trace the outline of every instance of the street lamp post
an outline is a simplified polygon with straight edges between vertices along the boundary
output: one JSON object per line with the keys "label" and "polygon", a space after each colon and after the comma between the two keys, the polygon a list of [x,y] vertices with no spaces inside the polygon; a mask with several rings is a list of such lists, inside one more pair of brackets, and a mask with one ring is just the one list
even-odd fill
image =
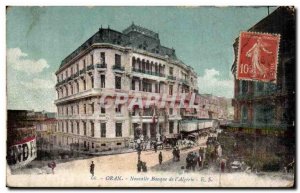
{"label": "street lamp post", "polygon": [[137,148],[138,160],[138,164],[140,160],[141,150],[141,139],[137,139]]}

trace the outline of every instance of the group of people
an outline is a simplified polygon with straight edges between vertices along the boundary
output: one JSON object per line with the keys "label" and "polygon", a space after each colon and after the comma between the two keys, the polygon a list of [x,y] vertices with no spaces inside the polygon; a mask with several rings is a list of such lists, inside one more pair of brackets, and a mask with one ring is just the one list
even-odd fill
{"label": "group of people", "polygon": [[179,150],[178,146],[175,146],[173,149],[172,153],[173,155],[173,161],[180,161],[180,148]]}
{"label": "group of people", "polygon": [[137,171],[140,172],[147,172],[147,167],[146,162],[144,162],[140,160],[139,159],[137,166]]}
{"label": "group of people", "polygon": [[199,168],[202,168],[203,166],[203,159],[201,155],[202,154],[198,154],[195,152],[189,152],[186,158],[186,168],[187,170],[191,170],[191,168],[194,172],[197,165],[198,163]]}

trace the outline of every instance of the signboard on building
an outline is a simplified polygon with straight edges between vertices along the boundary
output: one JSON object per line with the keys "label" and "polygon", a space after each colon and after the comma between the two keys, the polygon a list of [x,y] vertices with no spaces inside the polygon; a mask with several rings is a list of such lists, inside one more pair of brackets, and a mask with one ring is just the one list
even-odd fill
{"label": "signboard on building", "polygon": [[244,80],[254,80],[266,82],[276,82],[277,74],[278,52],[279,51],[280,35],[276,34],[271,34],[251,32],[241,32],[239,39],[239,43],[237,65],[237,79]]}
{"label": "signboard on building", "polygon": [[8,164],[12,170],[26,166],[26,165],[32,161],[37,157],[36,146],[36,138],[35,136],[33,137],[29,137],[22,140],[8,147],[7,156],[7,160]]}

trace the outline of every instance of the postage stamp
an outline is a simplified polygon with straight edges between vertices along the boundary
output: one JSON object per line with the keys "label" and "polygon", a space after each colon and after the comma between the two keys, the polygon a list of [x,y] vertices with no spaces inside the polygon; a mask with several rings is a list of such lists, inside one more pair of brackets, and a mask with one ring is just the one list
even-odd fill
{"label": "postage stamp", "polygon": [[237,78],[247,80],[257,80],[265,82],[276,82],[277,70],[278,57],[280,40],[280,35],[276,34],[272,34],[251,32],[241,32],[239,39],[239,50],[237,68]]}

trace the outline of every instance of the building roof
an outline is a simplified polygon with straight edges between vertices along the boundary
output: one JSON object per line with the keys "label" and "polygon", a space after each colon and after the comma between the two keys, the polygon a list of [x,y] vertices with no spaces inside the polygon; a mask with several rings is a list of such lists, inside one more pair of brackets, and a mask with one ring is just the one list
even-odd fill
{"label": "building roof", "polygon": [[62,61],[60,67],[61,69],[65,65],[75,57],[81,52],[85,50],[93,44],[96,43],[108,43],[136,49],[144,50],[151,53],[157,54],[163,56],[167,56],[172,59],[178,61],[174,49],[166,47],[161,45],[158,33],[152,31],[143,27],[133,24],[121,32],[109,28],[100,28],[98,32],[97,32],[86,41],[79,47],[64,59]]}

